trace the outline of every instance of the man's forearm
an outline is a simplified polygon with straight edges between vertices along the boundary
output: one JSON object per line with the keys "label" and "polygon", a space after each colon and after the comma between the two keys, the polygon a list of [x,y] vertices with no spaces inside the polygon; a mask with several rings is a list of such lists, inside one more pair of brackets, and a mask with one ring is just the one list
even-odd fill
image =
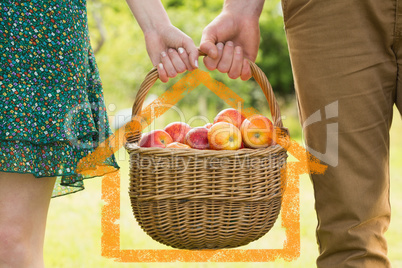
{"label": "man's forearm", "polygon": [[247,0],[249,1],[241,0],[225,0],[223,8],[223,11],[226,11],[241,16],[245,16],[251,18],[259,18],[261,14],[265,0]]}

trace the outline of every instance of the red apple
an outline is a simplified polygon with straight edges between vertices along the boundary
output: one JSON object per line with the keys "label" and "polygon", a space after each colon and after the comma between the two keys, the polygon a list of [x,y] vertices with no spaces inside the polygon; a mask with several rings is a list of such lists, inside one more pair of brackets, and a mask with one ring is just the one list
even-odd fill
{"label": "red apple", "polygon": [[274,130],[272,122],[266,117],[261,115],[254,115],[244,120],[241,126],[241,132],[243,140],[245,146],[249,148],[262,148],[267,147],[271,145],[273,141],[273,132]]}
{"label": "red apple", "polygon": [[233,108],[229,108],[224,110],[223,110],[217,114],[215,118],[214,119],[214,124],[218,122],[225,122],[230,123],[237,127],[239,130],[241,126],[241,125],[245,118],[241,113],[241,112]]}
{"label": "red apple", "polygon": [[191,128],[189,125],[183,122],[173,122],[169,124],[164,128],[164,129],[172,138],[174,142],[178,142],[183,143],[185,142],[185,137],[187,133]]}
{"label": "red apple", "polygon": [[209,148],[208,137],[208,129],[204,127],[195,127],[197,128],[192,128],[187,134],[185,138],[185,143],[191,147],[191,148],[200,149],[207,149]]}
{"label": "red apple", "polygon": [[189,145],[177,142],[171,142],[173,143],[169,143],[166,147],[167,148],[192,148]]}
{"label": "red apple", "polygon": [[139,144],[140,147],[155,147],[166,148],[167,145],[173,141],[171,137],[166,131],[162,130],[154,130],[147,133],[142,136],[140,141]]}
{"label": "red apple", "polygon": [[242,139],[240,130],[232,124],[225,122],[219,122],[212,125],[208,132],[208,139],[211,149],[222,150],[235,150],[241,148]]}

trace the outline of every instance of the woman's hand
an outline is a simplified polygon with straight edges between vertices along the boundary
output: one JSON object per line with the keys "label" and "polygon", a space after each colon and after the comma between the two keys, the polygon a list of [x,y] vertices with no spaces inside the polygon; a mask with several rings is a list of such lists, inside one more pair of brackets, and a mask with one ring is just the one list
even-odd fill
{"label": "woman's hand", "polygon": [[154,66],[157,66],[159,77],[162,82],[167,82],[169,78],[175,77],[179,73],[181,73],[187,70],[192,70],[198,67],[198,50],[191,38],[171,24],[167,14],[160,0],[127,0],[128,5],[144,33],[147,51],[150,58]]}
{"label": "woman's hand", "polygon": [[144,32],[148,54],[154,66],[157,66],[159,77],[162,82],[167,82],[169,78],[175,77],[179,73],[189,70],[190,71],[198,68],[198,50],[193,41],[193,40],[177,28],[172,25],[167,25],[153,31]]}

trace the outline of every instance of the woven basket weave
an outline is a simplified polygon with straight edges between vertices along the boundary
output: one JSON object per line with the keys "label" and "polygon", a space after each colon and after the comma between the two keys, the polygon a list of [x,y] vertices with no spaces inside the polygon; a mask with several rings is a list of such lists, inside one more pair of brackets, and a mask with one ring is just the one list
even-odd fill
{"label": "woven basket weave", "polygon": [[[286,146],[277,145],[262,149],[212,150],[157,148],[142,148],[137,145],[141,133],[127,132],[127,142],[125,146],[130,156],[130,180],[129,193],[134,216],[143,230],[156,241],[175,248],[184,249],[217,249],[238,247],[249,243],[263,236],[272,228],[280,212],[282,196],[286,182],[282,174],[286,165]],[[270,85],[265,75],[254,63],[250,62],[253,77],[261,87],[267,99],[278,139],[288,141],[288,132],[282,126],[279,108]],[[141,113],[143,102],[149,90],[159,77],[155,68],[148,73],[137,94],[132,113],[133,118]]]}

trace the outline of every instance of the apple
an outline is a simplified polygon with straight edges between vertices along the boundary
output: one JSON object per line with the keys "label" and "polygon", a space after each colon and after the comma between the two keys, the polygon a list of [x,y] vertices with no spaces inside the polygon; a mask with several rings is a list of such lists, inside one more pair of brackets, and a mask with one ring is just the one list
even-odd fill
{"label": "apple", "polygon": [[246,148],[244,146],[244,142],[242,140],[241,145],[239,149],[241,149]]}
{"label": "apple", "polygon": [[237,127],[239,130],[241,126],[241,125],[245,118],[239,111],[233,108],[227,108],[218,113],[214,119],[214,124],[218,122],[225,122],[230,123]]}
{"label": "apple", "polygon": [[184,140],[187,133],[191,128],[189,125],[183,122],[173,122],[169,124],[163,129],[172,137],[172,138],[174,142],[178,142],[183,143],[186,141]]}
{"label": "apple", "polygon": [[166,147],[167,148],[192,148],[189,145],[178,142],[171,142],[173,143],[169,143]]}
{"label": "apple", "polygon": [[173,142],[172,138],[171,137],[166,131],[158,129],[159,130],[154,130],[147,133],[142,136],[140,141],[139,144],[140,147],[156,147],[165,148],[168,144]]}
{"label": "apple", "polygon": [[195,127],[190,130],[187,134],[185,138],[185,143],[191,147],[191,148],[200,149],[207,149],[209,148],[208,137],[208,129],[205,127]]}
{"label": "apple", "polygon": [[244,120],[242,124],[240,129],[242,136],[243,141],[245,146],[249,148],[262,148],[270,146],[273,142],[273,138],[274,128],[272,122],[266,117],[262,115],[254,115]]}
{"label": "apple", "polygon": [[203,126],[206,127],[208,129],[210,129],[213,124],[214,123],[208,123]]}
{"label": "apple", "polygon": [[211,126],[208,132],[208,139],[211,149],[222,150],[236,150],[240,148],[242,143],[242,139],[240,130],[232,124],[225,122],[217,122]]}

